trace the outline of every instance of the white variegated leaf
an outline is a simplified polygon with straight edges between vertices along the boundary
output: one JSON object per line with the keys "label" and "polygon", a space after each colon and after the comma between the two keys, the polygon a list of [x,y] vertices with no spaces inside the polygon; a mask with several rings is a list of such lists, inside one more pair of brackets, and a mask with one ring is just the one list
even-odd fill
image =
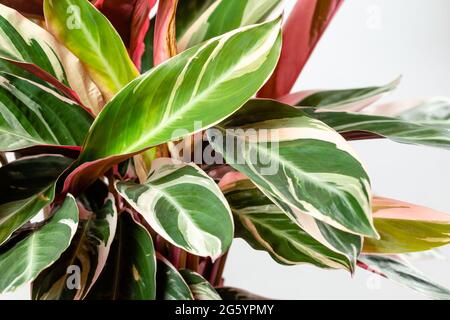
{"label": "white variegated leaf", "polygon": [[117,183],[117,188],[121,195],[141,214],[154,230],[171,243],[189,252],[199,256],[209,256],[215,259],[227,251],[233,238],[233,222],[230,208],[225,198],[214,181],[196,166],[184,164],[173,160],[160,158],[153,162],[148,181],[142,185],[130,182]]}
{"label": "white variegated leaf", "polygon": [[0,293],[12,291],[22,285],[32,282],[39,274],[43,270],[53,264],[68,247],[77,230],[78,222],[78,209],[74,198],[69,194],[60,208],[56,210],[52,218],[42,227],[4,252],[0,254]]}

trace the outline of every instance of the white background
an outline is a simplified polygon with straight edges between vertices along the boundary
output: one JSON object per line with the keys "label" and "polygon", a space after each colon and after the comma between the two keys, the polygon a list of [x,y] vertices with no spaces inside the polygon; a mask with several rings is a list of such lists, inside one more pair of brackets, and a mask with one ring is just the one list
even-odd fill
{"label": "white background", "polygon": [[[393,100],[438,96],[450,96],[450,0],[346,0],[342,8],[319,45],[296,86],[296,90],[315,89],[345,88],[385,84],[403,74],[403,81],[398,90],[386,99]],[[267,297],[285,299],[422,299],[420,295],[383,279],[376,278],[365,271],[359,271],[355,277],[340,271],[324,271],[308,266],[286,267],[277,265],[267,254],[251,250],[243,241],[237,240],[232,247],[225,273],[226,285],[240,287]],[[355,147],[367,165],[376,194],[424,205],[450,213],[450,152],[436,149],[402,145],[385,141],[355,142]],[[432,278],[450,287],[450,261],[426,259],[414,263]],[[28,288],[24,288],[0,298],[28,298]],[[445,256],[450,257],[450,247],[440,251]],[[296,0],[288,0],[286,5],[291,6]]]}

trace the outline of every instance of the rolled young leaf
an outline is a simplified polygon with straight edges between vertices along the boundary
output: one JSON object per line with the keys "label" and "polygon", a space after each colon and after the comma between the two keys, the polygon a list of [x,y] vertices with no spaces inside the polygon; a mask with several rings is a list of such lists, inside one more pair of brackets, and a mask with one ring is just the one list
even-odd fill
{"label": "rolled young leaf", "polygon": [[106,264],[100,276],[86,297],[89,300],[154,300],[156,295],[156,257],[151,237],[145,228],[133,220],[132,216],[126,212],[122,212],[119,217],[116,234],[110,250]]}
{"label": "rolled young leaf", "polygon": [[387,278],[401,285],[409,288],[417,292],[433,299],[448,300],[450,299],[450,290],[430,280],[421,273],[400,259],[395,257],[372,255],[365,255],[360,257],[359,265],[363,268],[374,273]]}
{"label": "rolled young leaf", "polygon": [[57,209],[52,217],[44,226],[37,230],[8,250],[0,255],[0,293],[12,291],[22,285],[29,283],[35,279],[41,271],[53,264],[68,247],[77,229],[78,221],[78,211],[75,200],[71,195],[68,195],[62,206]]}
{"label": "rolled young leaf", "polygon": [[283,47],[280,60],[274,73],[267,83],[259,93],[259,96],[265,98],[278,98],[287,95],[292,89],[309,58],[334,16],[343,2],[343,0],[298,0],[283,29]]}
{"label": "rolled young leaf", "polygon": [[373,203],[373,214],[375,226],[381,237],[379,240],[371,239],[365,239],[363,252],[375,254],[397,254],[424,251],[450,244],[450,215],[439,212],[423,207],[395,200],[375,197]]}
{"label": "rolled young leaf", "polygon": [[[242,180],[222,187],[234,213],[237,226],[236,235],[248,242],[254,249],[267,251],[277,262],[287,265],[295,265],[307,263],[324,268],[346,269],[352,271],[356,268],[356,256],[346,256],[323,245],[312,237],[295,223],[279,208],[274,204],[248,180]],[[361,249],[361,242],[358,238],[356,245],[358,254]]]}
{"label": "rolled young leaf", "polygon": [[371,137],[384,137],[400,143],[429,146],[446,149],[450,149],[450,130],[442,129],[394,118],[359,113],[337,112],[317,112],[310,115],[327,124],[350,140],[354,140],[363,139],[367,133]]}
{"label": "rolled young leaf", "polygon": [[44,12],[47,25],[50,31],[83,62],[91,76],[99,87],[108,102],[115,94],[127,84],[138,76],[139,73],[128,55],[127,51],[118,33],[104,15],[97,10],[93,5],[86,0],[44,0]]}
{"label": "rolled young leaf", "polygon": [[206,280],[200,275],[190,270],[184,269],[179,271],[185,281],[188,285],[193,295],[195,300],[222,300],[220,296],[207,280]]}
{"label": "rolled young leaf", "polygon": [[[190,26],[181,36],[179,31],[179,39],[178,50],[181,52],[191,47],[210,39],[221,35],[238,28],[249,25],[261,22],[270,15],[275,8],[283,2],[282,0],[241,0],[237,1],[221,0],[217,0],[209,5],[209,6]],[[190,14],[190,11],[183,14]]]}
{"label": "rolled young leaf", "polygon": [[270,100],[252,100],[232,117],[220,124],[216,129],[208,129],[208,139],[215,150],[225,157],[227,163],[250,178],[268,197],[289,214],[293,220],[301,223],[302,217],[308,215],[345,232],[377,238],[371,215],[371,195],[369,179],[362,164],[349,144],[338,134],[326,125],[289,106]]}
{"label": "rolled young leaf", "polygon": [[173,265],[169,264],[171,263],[163,257],[159,255],[157,261],[157,285],[158,283],[157,292],[157,300],[194,300],[194,297],[188,285],[182,276]]}
{"label": "rolled young leaf", "polygon": [[[79,300],[85,297],[98,278],[106,263],[114,236],[116,231],[117,221],[117,214],[113,196],[109,195],[102,208],[84,208],[77,232],[70,246],[56,262],[49,268],[43,271],[33,283],[32,298],[35,300]],[[79,272],[79,277],[78,282],[73,279],[74,276],[73,271]]]}
{"label": "rolled young leaf", "polygon": [[[94,123],[86,140],[83,153],[80,157],[80,163],[86,162],[77,171],[73,172],[66,182],[66,187],[76,188],[88,185],[93,177],[106,171],[109,166],[144,150],[202,130],[223,120],[242,106],[262,85],[273,70],[280,52],[280,18],[267,23],[239,29],[186,51],[153,69],[126,86],[105,108]],[[110,158],[105,160],[93,161],[104,158]],[[83,173],[90,172],[89,176]]]}
{"label": "rolled young leaf", "polygon": [[37,157],[24,158],[10,163],[0,168],[0,245],[4,243],[14,232],[37,215],[41,209],[48,205],[53,201],[55,190],[55,183],[57,179],[61,174],[70,164],[72,160],[59,156],[41,156]]}
{"label": "rolled young leaf", "polygon": [[[63,84],[68,86],[74,90],[78,95],[83,104],[93,111],[99,111],[103,104],[103,99],[97,87],[93,82],[91,78],[78,58],[57,41],[50,33],[21,15],[16,11],[0,4],[0,57],[19,62],[34,64],[54,77]],[[0,67],[8,72],[15,73],[10,64],[6,64],[0,60]]]}
{"label": "rolled young leaf", "polygon": [[81,146],[93,120],[90,114],[74,102],[62,96],[58,93],[37,83],[12,75],[0,72],[0,113],[0,151],[14,151],[29,147],[42,145],[65,146]]}
{"label": "rolled young leaf", "polygon": [[145,219],[154,230],[169,242],[195,255],[209,257],[214,260],[227,251],[232,242],[234,230],[232,215],[228,204],[217,184],[199,168],[193,164],[189,165],[176,162],[170,159],[159,158],[153,162],[148,181],[143,186],[132,182],[121,182],[117,184],[118,191]]}
{"label": "rolled young leaf", "polygon": [[160,1],[156,17],[154,35],[155,33],[153,51],[153,61],[156,66],[169,59],[177,54],[176,41],[175,19],[177,8],[178,0],[167,0],[163,1]]}

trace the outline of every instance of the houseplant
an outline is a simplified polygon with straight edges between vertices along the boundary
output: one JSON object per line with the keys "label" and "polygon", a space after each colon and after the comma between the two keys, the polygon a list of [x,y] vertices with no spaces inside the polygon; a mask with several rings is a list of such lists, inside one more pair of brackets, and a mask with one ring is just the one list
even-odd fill
{"label": "houseplant", "polygon": [[[41,1],[3,1],[0,10],[1,123],[2,186],[0,218],[0,293],[31,282],[33,299],[181,299],[258,298],[242,290],[224,287],[222,276],[227,252],[234,237],[241,237],[257,250],[267,251],[277,262],[288,265],[308,263],[321,268],[344,269],[353,274],[360,267],[402,283],[434,298],[449,298],[449,290],[429,280],[403,262],[404,254],[429,250],[449,243],[449,216],[432,210],[372,195],[368,174],[347,140],[386,138],[403,143],[449,148],[449,103],[444,100],[421,101],[413,105],[375,105],[376,100],[396,87],[398,81],[379,87],[328,91],[290,93],[293,84],[343,0],[299,0],[284,25],[280,16],[282,2],[273,0],[224,1],[160,1],[154,18],[147,19],[156,1],[128,1],[47,0]],[[33,222],[41,210],[45,218]]]}

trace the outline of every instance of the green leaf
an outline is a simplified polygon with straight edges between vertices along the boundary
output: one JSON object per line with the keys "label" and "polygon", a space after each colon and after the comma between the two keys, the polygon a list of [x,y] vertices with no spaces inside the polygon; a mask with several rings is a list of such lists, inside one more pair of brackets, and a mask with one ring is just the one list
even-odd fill
{"label": "green leaf", "polygon": [[221,288],[216,288],[217,292],[219,293],[223,300],[228,301],[237,301],[241,300],[242,301],[249,300],[254,301],[261,300],[261,301],[265,300],[269,300],[269,299],[259,296],[242,289],[229,287],[223,287]]}
{"label": "green leaf", "polygon": [[308,91],[291,94],[281,98],[278,100],[287,104],[305,107],[309,107],[347,111],[358,111],[378,100],[385,93],[393,91],[398,85],[400,80],[398,79],[386,85],[354,89],[334,90],[312,91]]}
{"label": "green leaf", "polygon": [[[113,196],[109,195],[102,208],[96,208],[86,207],[79,224],[78,230],[68,250],[49,268],[43,271],[33,283],[33,288],[32,297],[36,300],[76,300],[83,299],[98,278],[105,265],[116,230],[117,220],[117,214]],[[74,278],[73,271],[80,272],[78,282]],[[74,287],[68,287],[69,284]]]}
{"label": "green leaf", "polygon": [[450,290],[430,280],[410,265],[395,257],[383,256],[374,255],[374,256],[365,255],[360,257],[360,266],[366,269],[389,279],[401,285],[409,288],[417,292],[433,299],[446,300],[450,300]]}
{"label": "green leaf", "polygon": [[44,0],[44,13],[48,27],[55,36],[81,60],[94,80],[97,84],[107,100],[109,100],[128,83],[137,77],[139,73],[128,55],[126,48],[117,32],[105,16],[98,11],[92,4],[85,0]]}
{"label": "green leaf", "polygon": [[29,283],[35,279],[41,271],[53,264],[68,247],[77,229],[78,221],[78,209],[74,198],[70,194],[61,206],[55,213],[53,217],[42,227],[18,243],[13,247],[4,253],[0,254],[0,293],[12,291],[22,285]]}
{"label": "green leaf", "polygon": [[284,210],[295,221],[303,228],[314,218],[345,232],[372,237],[378,237],[371,216],[371,194],[369,178],[350,145],[337,133],[321,122],[309,117],[304,113],[289,106],[270,100],[253,100],[233,116],[215,129],[208,130],[208,138],[215,151],[223,155],[227,163],[250,178],[270,199]]}
{"label": "green leaf", "polygon": [[221,298],[214,288],[213,288],[211,284],[200,275],[190,270],[185,269],[180,271],[180,273],[189,287],[196,301],[197,300],[221,300]]}
{"label": "green leaf", "polygon": [[177,5],[176,25],[177,39],[180,39],[187,31],[199,18],[216,0],[179,0],[178,7]]}
{"label": "green leaf", "polygon": [[[182,137],[208,127],[224,119],[241,107],[261,86],[274,68],[280,52],[280,19],[264,24],[236,30],[230,33],[184,52],[140,77],[127,86],[106,106],[93,125],[86,141],[84,150],[81,156],[81,161],[88,161],[120,155],[136,153],[148,148],[170,141],[176,140]],[[196,126],[201,122],[200,129]]]}
{"label": "green leaf", "polygon": [[92,122],[92,117],[83,108],[54,91],[36,83],[10,74],[0,73],[0,151],[13,151],[33,146],[43,145],[64,146],[81,146]]}
{"label": "green leaf", "polygon": [[450,149],[450,130],[442,129],[394,118],[372,115],[342,112],[318,112],[312,114],[313,117],[327,124],[350,139],[358,139],[358,134],[354,135],[351,134],[361,132],[374,134],[377,136],[384,137],[400,143],[429,146],[447,149]]}
{"label": "green leaf", "polygon": [[0,245],[10,238],[13,233],[37,215],[41,209],[53,202],[55,183],[60,174],[70,165],[71,160],[60,156],[39,156],[41,157],[25,158],[13,162],[0,168]]}
{"label": "green leaf", "polygon": [[145,228],[133,220],[130,214],[124,212],[120,214],[116,233],[106,264],[100,276],[85,299],[94,300],[151,300],[155,299],[156,293],[156,257],[151,237]]}
{"label": "green leaf", "polygon": [[[218,0],[209,5],[207,9],[199,16],[195,20],[190,26],[179,31],[178,34],[180,40],[178,45],[179,51],[183,51],[191,47],[207,40],[243,26],[249,25],[264,21],[282,1],[278,0],[242,0],[238,1]],[[202,8],[197,4],[195,11]],[[182,15],[189,15],[191,12],[186,12]]]}
{"label": "green leaf", "polygon": [[187,283],[173,265],[162,256],[158,256],[157,263],[158,261],[157,270],[157,300],[194,300],[194,298]]}
{"label": "green leaf", "polygon": [[[328,248],[316,240],[295,223],[279,208],[274,204],[248,180],[244,180],[223,187],[224,192],[233,210],[237,227],[236,235],[242,238],[257,250],[263,250],[269,253],[277,262],[287,265],[295,265],[307,263],[324,268],[347,269],[351,271],[355,270],[356,256],[346,256]],[[354,249],[359,253],[361,249],[361,240],[357,239]]]}
{"label": "green leaf", "polygon": [[[59,43],[51,34],[34,23],[21,15],[16,11],[0,4],[0,57],[9,59],[13,61],[29,63],[36,65],[54,77],[62,83],[71,87],[77,93],[84,105],[97,112],[103,104],[103,99],[98,89],[76,56]],[[0,59],[0,69],[21,76],[27,74],[2,59]],[[65,20],[67,16],[66,13],[63,15]]]}
{"label": "green leaf", "polygon": [[233,221],[231,211],[225,198],[215,182],[194,164],[188,165],[168,159],[159,158],[153,162],[148,181],[142,185],[131,182],[118,183],[117,188],[119,192],[135,210],[142,214],[145,219],[154,230],[169,242],[195,255],[216,259],[228,250],[231,244],[234,232]]}
{"label": "green leaf", "polygon": [[371,239],[365,239],[363,252],[377,254],[398,254],[425,251],[450,244],[450,215],[419,206],[395,200],[380,198],[375,198],[373,202],[373,215],[376,228],[379,233],[381,238],[379,240]]}

